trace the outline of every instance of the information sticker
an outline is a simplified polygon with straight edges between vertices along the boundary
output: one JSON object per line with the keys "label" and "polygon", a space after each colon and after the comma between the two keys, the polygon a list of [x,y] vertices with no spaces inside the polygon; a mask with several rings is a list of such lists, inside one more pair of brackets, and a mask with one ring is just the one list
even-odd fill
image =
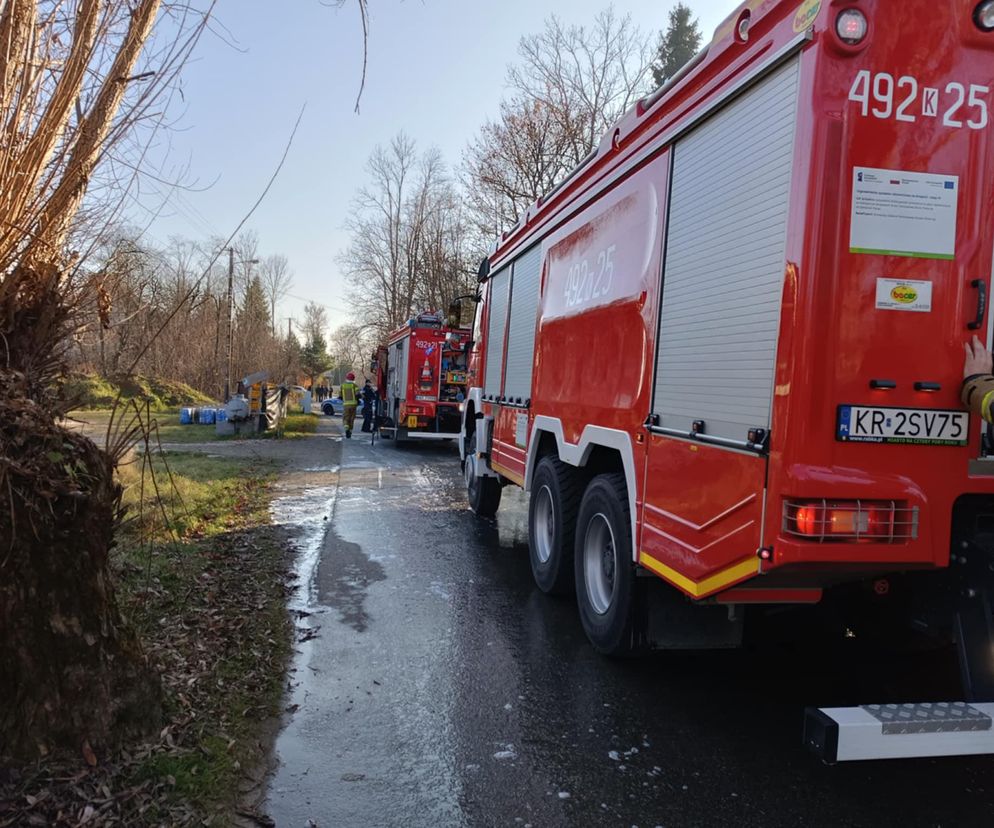
{"label": "information sticker", "polygon": [[955,246],[959,182],[957,176],[858,167],[854,167],[851,219],[850,252],[855,253],[951,260],[955,258]]}
{"label": "information sticker", "polygon": [[885,278],[878,278],[876,285],[876,308],[882,310],[908,311],[915,312],[930,312],[932,308],[932,285],[931,281],[911,280],[901,280]]}
{"label": "information sticker", "polygon": [[524,448],[527,442],[528,416],[526,413],[520,413],[516,415],[515,432],[515,442],[517,446]]}

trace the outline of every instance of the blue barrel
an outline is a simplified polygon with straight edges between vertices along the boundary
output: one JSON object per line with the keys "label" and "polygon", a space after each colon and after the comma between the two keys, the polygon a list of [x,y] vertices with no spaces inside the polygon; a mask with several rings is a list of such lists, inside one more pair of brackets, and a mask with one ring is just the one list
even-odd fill
{"label": "blue barrel", "polygon": [[216,409],[212,408],[200,408],[200,424],[215,424],[216,418]]}
{"label": "blue barrel", "polygon": [[227,422],[227,412],[225,408],[218,408],[216,411],[216,422],[220,423]]}
{"label": "blue barrel", "polygon": [[193,423],[194,417],[194,409],[189,407],[184,407],[180,409],[179,419],[181,425],[188,425]]}

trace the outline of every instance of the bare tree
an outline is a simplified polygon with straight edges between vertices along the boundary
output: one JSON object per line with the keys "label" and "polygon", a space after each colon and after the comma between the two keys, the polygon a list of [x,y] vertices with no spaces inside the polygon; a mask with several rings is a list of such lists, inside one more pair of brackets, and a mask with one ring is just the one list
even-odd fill
{"label": "bare tree", "polygon": [[543,32],[521,38],[518,49],[519,62],[508,68],[507,83],[512,95],[502,103],[499,119],[486,123],[464,153],[462,178],[468,189],[476,226],[483,232],[494,234],[516,222],[530,203],[547,192],[584,158],[616,120],[652,87],[650,64],[653,53],[649,37],[633,24],[630,15],[619,17],[611,6],[598,14],[590,26],[567,25],[554,16],[547,20]]}
{"label": "bare tree", "polygon": [[79,256],[66,244],[81,221],[112,214],[116,205],[92,203],[81,213],[88,186],[97,179],[101,163],[144,123],[162,123],[156,112],[207,19],[190,4],[173,7],[167,34],[149,51],[161,0],[79,0],[71,4],[38,0],[8,0],[0,5],[0,235],[0,550],[0,710],[0,753],[35,756],[61,744],[77,749],[84,740],[107,745],[132,732],[155,726],[160,703],[159,681],[146,664],[136,638],[118,613],[108,561],[120,507],[120,489],[114,479],[114,457],[59,424],[70,403],[60,389],[83,291],[96,286],[102,325],[109,321],[111,296],[101,294],[90,273],[79,268]]}
{"label": "bare tree", "polygon": [[519,96],[501,103],[499,120],[487,122],[468,146],[463,156],[463,179],[476,228],[483,237],[485,246],[504,229],[514,225],[522,216],[527,207],[554,187],[575,166],[574,155],[575,136],[581,129],[563,129],[560,117],[543,102]]}
{"label": "bare tree", "polygon": [[238,235],[232,246],[234,250],[234,274],[235,294],[243,297],[252,278],[253,270],[259,264],[259,249],[260,243],[258,233],[252,229],[246,229]]}
{"label": "bare tree", "polygon": [[301,326],[305,341],[313,340],[319,338],[326,338],[328,333],[329,324],[328,322],[327,311],[323,306],[313,302],[308,302],[304,309],[304,320]]}
{"label": "bare tree", "polygon": [[351,299],[358,321],[381,337],[404,322],[415,312],[444,305],[451,298],[450,289],[462,279],[465,262],[462,246],[466,237],[464,216],[440,153],[435,149],[419,154],[413,141],[400,133],[388,147],[376,147],[367,165],[370,181],[357,195],[352,218],[349,223],[351,242],[341,258],[353,288]]}
{"label": "bare tree", "polygon": [[376,333],[373,329],[359,324],[351,323],[336,328],[330,339],[329,352],[337,368],[336,381],[340,383],[348,371],[355,371],[359,377],[368,372],[372,352],[377,342]]}
{"label": "bare tree", "polygon": [[520,95],[545,105],[572,141],[571,165],[577,164],[596,144],[609,127],[652,87],[651,62],[654,53],[650,38],[634,25],[630,15],[618,17],[612,5],[597,15],[590,26],[566,25],[554,15],[548,19],[543,32],[522,38],[518,50],[521,62],[508,68],[508,85]]}
{"label": "bare tree", "polygon": [[413,180],[417,160],[414,142],[402,133],[393,139],[388,147],[376,146],[366,165],[371,182],[359,191],[354,201],[353,217],[347,224],[353,238],[342,259],[355,290],[352,300],[361,318],[383,330],[388,329],[410,313],[413,290],[413,280],[409,212],[416,209],[416,198],[412,200]]}
{"label": "bare tree", "polygon": [[262,283],[268,300],[273,336],[277,336],[277,310],[280,303],[287,295],[292,287],[293,275],[289,268],[289,263],[287,257],[281,254],[272,254],[263,259],[260,267]]}

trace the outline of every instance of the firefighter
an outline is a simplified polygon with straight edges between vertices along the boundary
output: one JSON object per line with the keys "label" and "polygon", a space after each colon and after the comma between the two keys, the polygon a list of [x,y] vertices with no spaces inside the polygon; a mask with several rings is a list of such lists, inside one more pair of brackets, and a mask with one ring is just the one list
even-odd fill
{"label": "firefighter", "polygon": [[984,346],[975,334],[971,342],[965,343],[966,357],[964,368],[964,378],[961,397],[965,406],[988,422],[994,422],[992,418],[992,402],[994,402],[994,376],[992,372],[992,354]]}
{"label": "firefighter", "polygon": [[353,372],[349,372],[346,377],[346,381],[341,385],[341,395],[343,403],[343,422],[345,429],[345,435],[347,439],[351,438],[355,419],[358,400],[358,387],[354,381],[356,376]]}
{"label": "firefighter", "polygon": [[376,393],[372,386],[371,382],[367,377],[362,390],[363,412],[363,417],[362,432],[368,433],[372,431],[372,421],[376,397]]}

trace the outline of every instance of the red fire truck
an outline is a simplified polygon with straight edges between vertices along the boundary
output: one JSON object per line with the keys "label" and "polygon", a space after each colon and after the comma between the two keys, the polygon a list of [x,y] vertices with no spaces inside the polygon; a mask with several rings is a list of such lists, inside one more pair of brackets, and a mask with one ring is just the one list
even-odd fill
{"label": "red fire truck", "polygon": [[[989,296],[994,242],[994,151],[991,116],[994,64],[993,0],[748,0],[727,17],[707,47],[668,83],[628,112],[562,185],[530,207],[482,265],[473,350],[478,379],[469,390],[460,444],[471,506],[481,516],[496,513],[504,485],[515,484],[529,492],[529,537],[534,580],[547,593],[575,590],[584,629],[595,649],[614,655],[647,647],[726,646],[738,642],[744,606],[819,603],[834,594],[879,596],[876,613],[896,612],[958,642],[968,698],[994,698],[992,595],[994,560],[994,445],[959,403],[964,341],[975,332],[990,341]],[[892,744],[896,756],[929,749]],[[970,751],[951,737],[949,752]],[[994,750],[988,717],[985,750]]]}
{"label": "red fire truck", "polygon": [[392,333],[386,344],[378,348],[374,368],[380,389],[384,420],[380,429],[384,436],[401,441],[408,439],[454,439],[459,436],[462,411],[468,384],[467,365],[470,334],[469,329],[447,326],[439,314],[423,312]]}

